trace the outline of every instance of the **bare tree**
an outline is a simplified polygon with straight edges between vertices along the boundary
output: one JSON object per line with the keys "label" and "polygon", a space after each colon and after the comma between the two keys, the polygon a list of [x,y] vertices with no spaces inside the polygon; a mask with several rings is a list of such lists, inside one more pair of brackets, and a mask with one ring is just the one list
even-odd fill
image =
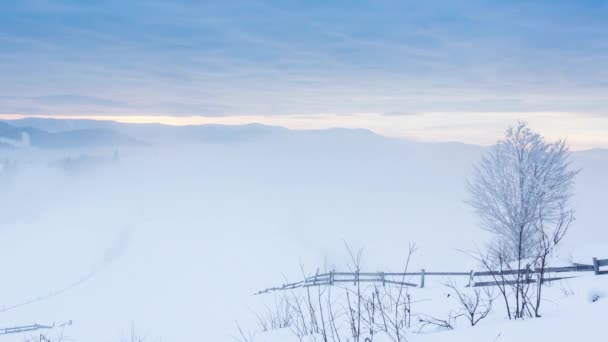
{"label": "bare tree", "polygon": [[451,291],[453,295],[452,297],[456,299],[461,308],[461,315],[466,317],[471,326],[475,326],[478,322],[487,317],[487,315],[491,312],[494,299],[494,296],[491,290],[486,286],[483,291],[479,288],[470,288],[468,293],[464,290],[459,288],[457,285],[452,282],[448,282],[446,285]]}
{"label": "bare tree", "polygon": [[564,139],[550,144],[539,134],[529,129],[525,123],[519,122],[516,126],[508,129],[504,139],[498,142],[482,159],[475,167],[473,178],[469,183],[470,203],[480,218],[484,229],[494,233],[497,241],[491,257],[499,260],[502,265],[513,271],[513,280],[506,283],[512,285],[512,296],[505,295],[505,299],[512,297],[513,317],[517,319],[531,314],[531,306],[537,317],[542,295],[542,277],[536,282],[536,300],[530,300],[530,265],[541,268],[541,277],[549,256],[563,238],[570,224],[574,219],[573,210],[569,208],[569,201],[572,195],[572,189],[577,171],[571,171],[570,152]]}

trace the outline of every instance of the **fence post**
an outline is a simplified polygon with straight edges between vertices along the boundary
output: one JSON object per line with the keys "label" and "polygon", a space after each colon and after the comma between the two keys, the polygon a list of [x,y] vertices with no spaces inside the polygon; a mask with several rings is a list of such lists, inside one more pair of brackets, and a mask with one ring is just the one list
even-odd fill
{"label": "fence post", "polygon": [[475,283],[474,278],[475,274],[474,270],[471,270],[470,272],[469,287],[474,287],[475,285]]}
{"label": "fence post", "polygon": [[334,284],[334,270],[331,270],[330,273],[330,285],[333,286]]}
{"label": "fence post", "polygon": [[593,257],[593,263],[594,271],[595,275],[599,275],[599,263],[597,258],[595,257]]}
{"label": "fence post", "polygon": [[385,273],[383,271],[381,274],[382,286],[384,287],[386,283],[385,277]]}
{"label": "fence post", "polygon": [[424,288],[425,282],[425,269],[422,269],[421,272],[421,278],[420,287],[423,288]]}

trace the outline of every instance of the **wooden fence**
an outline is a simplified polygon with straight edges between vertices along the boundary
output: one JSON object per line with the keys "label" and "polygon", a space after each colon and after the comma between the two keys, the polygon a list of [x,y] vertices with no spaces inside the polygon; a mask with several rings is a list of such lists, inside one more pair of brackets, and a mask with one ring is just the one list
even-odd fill
{"label": "wooden fence", "polygon": [[0,328],[0,335],[5,335],[19,333],[29,332],[38,330],[43,329],[51,329],[55,326],[50,326],[37,324],[33,324],[33,325],[22,326],[18,326],[7,328]]}
{"label": "wooden fence", "polygon": [[[301,281],[290,283],[286,283],[278,287],[268,288],[255,293],[257,295],[275,291],[279,291],[316,286],[333,286],[339,284],[347,284],[370,283],[379,284],[384,286],[391,285],[417,287],[425,287],[425,277],[430,276],[441,276],[445,277],[460,276],[468,277],[468,287],[491,286],[496,284],[496,280],[488,281],[476,281],[476,278],[483,277],[499,277],[516,275],[518,274],[526,276],[527,282],[532,283],[537,282],[531,276],[535,274],[540,275],[541,270],[527,268],[522,270],[484,271],[477,272],[473,270],[466,272],[428,272],[423,269],[419,272],[393,273],[395,272],[345,272],[331,271],[328,273],[316,274],[313,276],[306,277]],[[571,266],[557,267],[547,267],[543,270],[545,275],[556,273],[592,272],[596,275],[608,274],[608,271],[602,271],[601,268],[608,265],[608,259],[601,259],[593,258],[591,265],[575,264]],[[542,283],[564,279],[572,278],[575,276],[558,276],[556,277],[543,277]],[[408,282],[413,277],[419,277],[419,283],[414,283]],[[509,284],[515,282],[512,280],[504,280],[504,284]]]}
{"label": "wooden fence", "polygon": [[0,328],[0,336],[3,335],[23,333],[30,332],[38,330],[44,330],[53,329],[57,327],[60,328],[64,328],[72,325],[74,321],[70,320],[56,326],[54,322],[52,325],[48,325],[34,324],[22,326],[17,326],[5,328]]}

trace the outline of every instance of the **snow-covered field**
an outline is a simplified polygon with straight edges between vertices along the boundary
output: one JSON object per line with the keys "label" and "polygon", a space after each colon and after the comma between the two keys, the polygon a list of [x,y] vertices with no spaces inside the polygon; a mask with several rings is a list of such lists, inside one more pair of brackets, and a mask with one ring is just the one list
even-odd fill
{"label": "snow-covered field", "polygon": [[[537,340],[558,341],[606,341],[605,330],[603,325],[608,314],[608,300],[606,296],[608,288],[608,277],[604,276],[596,277],[592,275],[570,280],[565,285],[570,293],[565,293],[561,285],[556,284],[551,287],[546,303],[546,311],[542,318],[522,321],[509,321],[501,317],[488,318],[488,321],[473,328],[464,326],[452,331],[413,337],[412,341],[428,342],[445,341],[470,341],[474,342],[491,341],[533,341]],[[593,303],[592,298],[597,295],[601,297]]]}
{"label": "snow-covered field", "polygon": [[[475,327],[471,327],[464,317],[457,319],[454,330],[438,329],[413,330],[405,336],[406,341],[419,342],[462,341],[478,342],[495,341],[534,341],[538,340],[559,341],[605,341],[605,330],[603,325],[608,311],[608,276],[596,276],[590,275],[566,281],[554,283],[548,287],[545,311],[542,318],[514,321],[505,319],[503,308],[499,306],[484,320],[480,321]],[[457,308],[457,304],[447,296],[446,288],[438,282],[425,289],[411,289],[411,295],[421,302],[414,305],[414,310],[420,313],[434,315],[439,318],[446,318],[449,310]],[[267,333],[258,333],[255,337],[255,341],[264,342],[295,342],[299,341],[288,328]],[[394,341],[379,332],[373,339],[378,342],[387,342]],[[322,341],[322,335],[304,337],[304,341]]]}
{"label": "snow-covered field", "polygon": [[[325,265],[343,269],[347,261],[343,239],[355,248],[364,248],[363,269],[372,271],[401,269],[410,242],[419,245],[410,269],[436,271],[465,271],[476,267],[474,261],[459,250],[470,250],[487,239],[466,202],[465,180],[482,149],[478,147],[458,144],[428,144],[386,139],[356,132],[333,132],[293,137],[279,137],[239,143],[219,143],[174,147],[155,147],[121,150],[119,161],[68,172],[48,165],[67,156],[77,157],[82,151],[53,151],[25,150],[0,152],[0,159],[13,158],[20,162],[17,172],[1,173],[0,264],[3,276],[0,286],[0,310],[55,291],[66,290],[46,300],[0,312],[0,327],[74,320],[66,334],[78,341],[116,341],[134,325],[142,334],[167,341],[229,341],[235,333],[235,319],[248,329],[256,329],[254,312],[264,306],[268,297],[252,296],[255,291],[300,277],[300,264],[310,271]],[[547,303],[545,318],[520,322],[508,322],[498,315],[490,317],[474,330],[460,325],[455,331],[407,336],[412,341],[518,341],[535,340],[570,341],[577,338],[589,341],[602,341],[600,320],[608,315],[607,300],[589,303],[589,292],[608,290],[608,276],[587,276],[566,282],[574,293],[565,297],[560,286],[551,287],[551,303]],[[604,195],[608,192],[608,151],[575,152],[575,166],[583,168],[577,182],[575,202],[578,217],[558,256],[563,263],[571,261],[589,264],[592,257],[608,258]],[[424,289],[413,289],[413,295],[440,303],[444,287],[430,285]],[[290,341],[283,335],[259,335],[256,341]],[[94,150],[88,154],[112,157],[112,150]],[[0,336],[3,341],[23,341],[23,336]]]}

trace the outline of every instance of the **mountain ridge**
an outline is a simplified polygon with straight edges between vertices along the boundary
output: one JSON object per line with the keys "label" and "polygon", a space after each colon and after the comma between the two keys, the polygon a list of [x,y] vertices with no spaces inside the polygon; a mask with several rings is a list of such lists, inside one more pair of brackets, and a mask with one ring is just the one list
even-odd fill
{"label": "mountain ridge", "polygon": [[[15,129],[21,129],[29,134],[33,132],[52,140],[49,135],[58,134],[54,137],[65,137],[64,145],[69,145],[68,135],[88,135],[103,140],[103,134],[109,140],[113,134],[124,145],[141,145],[171,143],[191,143],[242,142],[271,137],[293,138],[292,139],[311,137],[322,138],[328,141],[361,138],[389,141],[400,143],[419,143],[431,146],[460,146],[483,150],[484,146],[456,141],[432,142],[385,136],[364,128],[349,128],[333,127],[322,129],[292,129],[281,126],[252,123],[231,125],[224,124],[171,125],[159,123],[126,123],[110,120],[47,118],[23,118],[10,120],[0,120],[0,124],[8,125]],[[595,147],[590,149],[573,151],[578,154],[598,154],[608,153],[608,149]],[[7,137],[6,132],[0,125],[0,137]],[[20,139],[13,131],[11,139]],[[132,144],[127,144],[128,140],[132,140]],[[3,146],[0,140],[0,147]]]}
{"label": "mountain ridge", "polygon": [[12,125],[6,122],[0,121],[0,146],[16,148],[24,147],[49,148],[99,147],[110,146],[142,146],[146,144],[128,136],[120,134],[109,129],[99,128],[80,129],[58,132],[50,132],[36,127],[28,126],[23,127]]}

